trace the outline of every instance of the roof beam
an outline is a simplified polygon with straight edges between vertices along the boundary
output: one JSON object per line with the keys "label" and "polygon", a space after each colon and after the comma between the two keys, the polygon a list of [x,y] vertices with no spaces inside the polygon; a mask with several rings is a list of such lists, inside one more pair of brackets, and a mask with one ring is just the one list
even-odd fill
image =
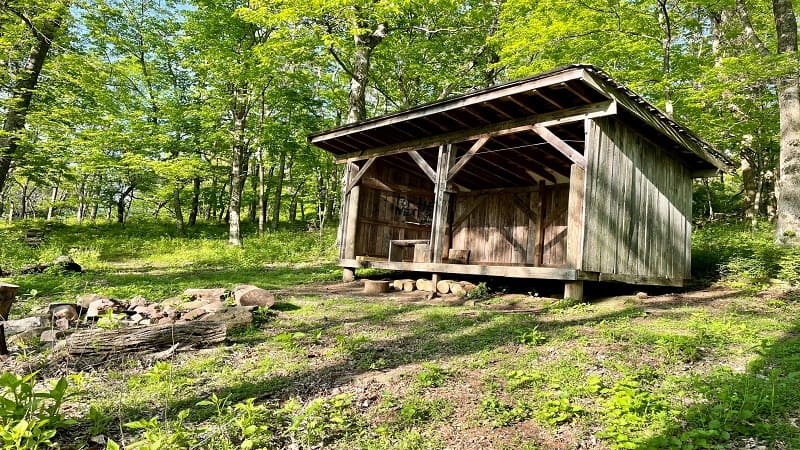
{"label": "roof beam", "polygon": [[369,159],[368,159],[351,180],[348,184],[346,191],[348,193],[356,186],[367,171],[374,163],[378,157],[374,157]]}
{"label": "roof beam", "polygon": [[490,137],[481,137],[472,145],[465,155],[463,155],[449,171],[447,181],[450,182],[454,177],[473,156],[489,141]]}
{"label": "roof beam", "polygon": [[382,156],[403,153],[453,143],[475,140],[485,137],[492,137],[516,133],[531,130],[532,125],[537,125],[545,127],[581,121],[585,119],[607,116],[616,114],[617,106],[615,101],[610,100],[547,113],[532,115],[521,118],[464,130],[436,135],[385,146],[366,149],[361,151],[337,156],[336,163],[351,162],[368,159],[374,156]]}
{"label": "roof beam", "polygon": [[414,150],[408,152],[409,155],[425,174],[432,182],[436,183],[436,172],[418,152]]}
{"label": "roof beam", "polygon": [[557,150],[574,163],[578,165],[582,168],[585,168],[586,164],[585,157],[545,127],[538,124],[532,126],[532,130],[535,132]]}
{"label": "roof beam", "polygon": [[433,105],[425,105],[406,111],[346,126],[333,130],[309,136],[309,141],[314,144],[323,142],[327,140],[356,132],[364,131],[395,123],[423,117],[447,111],[451,111],[498,98],[525,92],[566,81],[582,79],[584,68],[571,67],[544,77],[501,85],[482,93],[459,97]]}

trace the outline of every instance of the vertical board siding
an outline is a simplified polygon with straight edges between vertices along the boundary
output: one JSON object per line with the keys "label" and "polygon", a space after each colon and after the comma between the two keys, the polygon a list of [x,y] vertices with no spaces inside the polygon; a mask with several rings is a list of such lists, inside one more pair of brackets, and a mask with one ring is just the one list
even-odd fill
{"label": "vertical board siding", "polygon": [[[535,242],[538,238],[538,224],[517,208],[511,194],[500,193],[483,200],[483,204],[473,210],[465,221],[458,227],[452,231],[452,249],[469,249],[471,263],[482,264],[499,264],[532,265],[535,258],[528,253],[536,249]],[[566,236],[568,193],[568,184],[548,187],[544,194],[545,206],[545,233],[543,266],[563,267],[566,262]],[[481,201],[477,195],[456,195],[454,217],[459,217],[472,208],[475,202]],[[528,194],[524,194],[533,212],[538,213],[538,191]]]}
{"label": "vertical board siding", "polygon": [[611,117],[590,121],[587,140],[586,215],[584,231],[584,270],[612,274],[676,279],[688,278],[690,273],[691,195],[691,178],[688,169],[678,161],[670,157],[658,146],[631,128]]}
{"label": "vertical board siding", "polygon": [[[429,209],[433,206],[433,185],[425,178],[418,177],[404,171],[394,170],[378,161],[365,173],[365,178],[371,177],[382,181],[391,186],[399,186],[409,189],[411,193],[394,192],[362,185],[360,189],[358,224],[355,247],[357,256],[388,258],[389,241],[395,239],[429,239],[431,231],[429,223],[431,218]],[[413,260],[413,247],[403,248],[402,259]],[[427,225],[417,225],[426,221]]]}

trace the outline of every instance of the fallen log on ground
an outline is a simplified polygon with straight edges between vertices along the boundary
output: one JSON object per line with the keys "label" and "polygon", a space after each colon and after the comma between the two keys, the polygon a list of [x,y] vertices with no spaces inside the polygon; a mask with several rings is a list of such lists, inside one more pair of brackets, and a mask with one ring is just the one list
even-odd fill
{"label": "fallen log on ground", "polygon": [[226,336],[226,323],[211,321],[196,321],[181,323],[130,327],[113,330],[93,329],[75,333],[57,346],[55,350],[74,356],[101,356],[118,353],[151,352],[169,348],[176,344],[183,346],[190,345],[207,346],[223,342]]}

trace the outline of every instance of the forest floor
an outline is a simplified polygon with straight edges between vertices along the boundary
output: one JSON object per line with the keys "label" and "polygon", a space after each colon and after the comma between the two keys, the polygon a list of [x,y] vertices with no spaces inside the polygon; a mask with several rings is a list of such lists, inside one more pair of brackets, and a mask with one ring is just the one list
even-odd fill
{"label": "forest floor", "polygon": [[[427,300],[419,294],[389,294],[364,298],[359,283],[341,284],[331,257],[332,232],[319,238],[290,232],[250,240],[244,250],[228,250],[209,229],[207,235],[172,238],[129,230],[132,243],[120,238],[121,230],[91,230],[84,226],[53,232],[49,242],[28,256],[6,257],[12,266],[33,255],[44,261],[65,249],[86,269],[82,275],[45,274],[5,278],[21,286],[21,297],[12,313],[21,315],[92,290],[123,298],[141,294],[152,300],[177,295],[188,287],[226,287],[249,282],[275,291],[278,303],[253,326],[231,333],[225,345],[185,352],[154,363],[132,358],[76,371],[74,361],[60,361],[40,373],[40,386],[66,374],[71,394],[61,411],[76,422],[61,429],[54,439],[65,448],[105,448],[91,441],[100,435],[132,448],[553,449],[656,448],[800,448],[800,292],[782,284],[749,288],[718,282],[685,290],[587,286],[587,301],[579,303],[553,299],[554,285],[503,284],[502,280],[485,280],[493,292],[469,306],[453,298]],[[15,351],[14,359],[32,358],[41,349],[33,347]],[[6,237],[17,231],[5,228]]]}

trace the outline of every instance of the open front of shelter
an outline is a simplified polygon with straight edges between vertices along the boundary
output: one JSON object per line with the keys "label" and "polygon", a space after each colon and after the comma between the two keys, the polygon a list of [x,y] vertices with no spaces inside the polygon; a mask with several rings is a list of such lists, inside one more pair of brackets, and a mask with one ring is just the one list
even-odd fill
{"label": "open front of shelter", "polygon": [[692,178],[706,176],[726,167],[726,159],[708,144],[594,66],[576,65],[446,100],[311,135],[309,142],[334,154],[338,163],[346,164],[339,235],[340,259],[345,279],[353,279],[355,268],[374,268],[431,273],[435,279],[444,274],[483,275],[565,281],[565,297],[581,299],[585,280],[680,286],[690,277],[691,251]]}

